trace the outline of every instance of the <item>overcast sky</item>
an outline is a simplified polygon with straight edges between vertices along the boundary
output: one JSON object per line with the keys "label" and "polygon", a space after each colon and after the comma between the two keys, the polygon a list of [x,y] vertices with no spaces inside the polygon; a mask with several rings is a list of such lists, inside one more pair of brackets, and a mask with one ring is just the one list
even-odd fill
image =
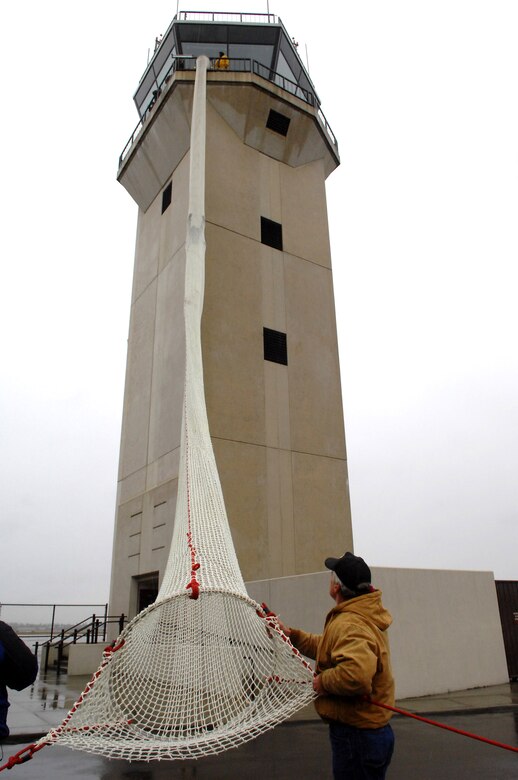
{"label": "overcast sky", "polygon": [[[518,59],[518,4],[501,0],[351,0],[317,5],[299,0],[271,0],[268,10],[279,15],[309,68],[327,118],[339,142],[342,164],[327,182],[355,548],[374,566],[492,570],[497,579],[518,579],[518,359],[517,355]],[[129,195],[115,180],[118,156],[138,119],[132,98],[157,34],[165,32],[176,11],[175,2],[120,0],[82,4],[29,1],[4,8],[0,27],[3,118],[1,133],[2,359],[0,365],[0,480],[2,544],[0,602],[104,602],[108,595],[129,310],[137,210]],[[212,0],[185,9],[266,12],[266,2]]]}

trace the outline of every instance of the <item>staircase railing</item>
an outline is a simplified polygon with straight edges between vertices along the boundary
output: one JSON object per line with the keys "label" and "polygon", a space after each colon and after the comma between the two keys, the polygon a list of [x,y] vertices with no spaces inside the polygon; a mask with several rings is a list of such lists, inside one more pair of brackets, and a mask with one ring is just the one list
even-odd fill
{"label": "staircase railing", "polygon": [[65,659],[65,648],[73,644],[82,643],[91,644],[106,643],[108,630],[108,626],[114,624],[118,625],[118,633],[121,633],[127,620],[124,614],[112,616],[106,614],[99,616],[94,614],[74,625],[60,631],[58,635],[41,643],[35,642],[35,654],[41,648],[42,666],[45,674],[49,668],[51,648],[57,649],[56,670],[58,675],[62,672]]}

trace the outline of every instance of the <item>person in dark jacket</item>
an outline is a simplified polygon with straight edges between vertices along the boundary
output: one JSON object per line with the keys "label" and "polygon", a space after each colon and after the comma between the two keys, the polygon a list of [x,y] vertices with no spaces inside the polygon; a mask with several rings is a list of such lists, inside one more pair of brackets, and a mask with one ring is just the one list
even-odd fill
{"label": "person in dark jacket", "polygon": [[394,681],[392,673],[387,630],[392,622],[392,617],[382,604],[380,591],[372,586],[370,569],[362,558],[347,552],[340,558],[327,558],[324,565],[332,571],[329,593],[336,604],[327,616],[322,634],[311,634],[298,629],[281,626],[295,647],[305,656],[316,659],[314,689],[318,695],[314,705],[320,716],[329,726],[335,780],[384,780],[393,753],[394,737],[389,721],[392,713],[372,703],[370,699],[394,707]]}
{"label": "person in dark jacket", "polygon": [[9,704],[7,693],[7,687],[20,691],[34,683],[38,672],[38,662],[36,656],[17,634],[11,626],[0,620],[0,739],[7,737],[10,733],[7,724],[7,715]]}
{"label": "person in dark jacket", "polygon": [[6,686],[3,681],[2,672],[2,668],[5,656],[5,650],[3,645],[0,641],[0,740],[9,736],[9,729],[7,725],[7,713],[9,705]]}

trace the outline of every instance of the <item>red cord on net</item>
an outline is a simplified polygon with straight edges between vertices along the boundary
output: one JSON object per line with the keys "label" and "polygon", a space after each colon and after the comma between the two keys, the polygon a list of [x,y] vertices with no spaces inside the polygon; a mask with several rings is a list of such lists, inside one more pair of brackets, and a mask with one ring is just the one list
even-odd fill
{"label": "red cord on net", "polygon": [[188,546],[190,550],[191,562],[191,579],[185,588],[191,590],[190,598],[196,600],[199,596],[200,585],[197,579],[196,573],[200,567],[200,563],[196,559],[196,548],[193,542],[191,523],[190,479],[189,478],[189,464],[188,459],[189,445],[187,421],[187,417],[186,400],[184,409],[185,425],[185,459],[186,481],[187,505],[187,515],[188,529],[187,536]]}
{"label": "red cord on net", "polygon": [[[257,615],[265,620],[266,624],[276,632],[282,640],[284,642],[290,646],[293,653],[309,671],[313,673],[313,676],[316,676],[310,664],[294,646],[291,641],[281,629],[278,623],[278,617],[268,606],[264,601],[260,606],[262,611],[256,610]],[[281,682],[281,678],[275,676],[268,678],[267,682]],[[270,638],[272,637],[268,627],[267,632]]]}
{"label": "red cord on net", "polygon": [[[123,647],[125,643],[123,639],[119,644],[113,646],[109,646],[104,649],[103,658],[102,662],[98,670],[94,673],[77,701],[67,715],[61,725],[49,732],[49,735],[58,735],[63,731],[73,715],[82,703],[114,653]],[[15,766],[26,762],[32,758],[34,754],[46,746],[52,744],[52,739],[48,741],[37,743],[32,743],[25,747],[9,758],[7,762],[0,767],[0,772],[6,769],[11,769]]]}
{"label": "red cord on net", "polygon": [[25,747],[9,758],[7,762],[4,765],[0,766],[0,772],[6,769],[11,769],[18,764],[22,764],[31,759],[35,753],[50,743],[43,743],[39,745],[33,743]]}

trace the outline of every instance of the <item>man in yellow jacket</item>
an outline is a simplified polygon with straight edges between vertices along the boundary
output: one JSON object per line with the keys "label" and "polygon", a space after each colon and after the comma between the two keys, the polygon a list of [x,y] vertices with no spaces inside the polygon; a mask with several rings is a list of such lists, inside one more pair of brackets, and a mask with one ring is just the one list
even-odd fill
{"label": "man in yellow jacket", "polygon": [[230,61],[227,55],[222,51],[219,52],[219,57],[216,59],[215,66],[216,69],[227,70],[229,69]]}
{"label": "man in yellow jacket", "polygon": [[314,704],[318,713],[329,725],[335,780],[383,780],[392,756],[394,745],[394,736],[389,721],[392,713],[373,704],[369,699],[394,707],[394,682],[391,667],[387,630],[392,622],[391,614],[382,606],[381,593],[372,586],[370,569],[362,558],[347,552],[340,558],[327,558],[324,565],[332,572],[329,592],[336,605],[327,615],[323,633],[316,635],[292,628],[283,628],[294,646],[305,656],[316,659],[314,689],[319,694]]}

